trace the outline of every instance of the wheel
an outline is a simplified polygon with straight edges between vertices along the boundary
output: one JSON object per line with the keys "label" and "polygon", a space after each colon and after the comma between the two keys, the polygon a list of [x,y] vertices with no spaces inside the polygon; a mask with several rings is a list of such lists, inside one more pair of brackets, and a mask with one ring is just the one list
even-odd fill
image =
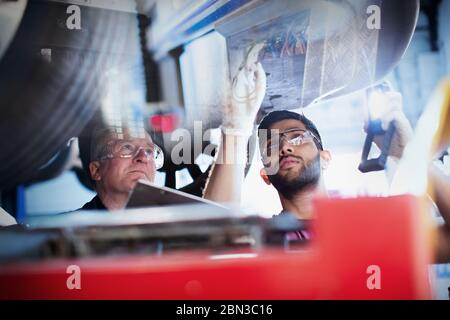
{"label": "wheel", "polygon": [[72,137],[76,137],[100,106],[104,84],[102,78],[107,71],[124,60],[132,46],[126,46],[135,33],[137,49],[139,51],[138,32],[136,14],[118,12],[113,10],[81,6],[83,28],[79,30],[69,30],[66,26],[68,4],[49,1],[28,1],[22,20],[15,35],[0,61],[0,107],[2,115],[0,119],[0,190],[11,188],[19,184],[31,182],[38,172],[64,145]]}

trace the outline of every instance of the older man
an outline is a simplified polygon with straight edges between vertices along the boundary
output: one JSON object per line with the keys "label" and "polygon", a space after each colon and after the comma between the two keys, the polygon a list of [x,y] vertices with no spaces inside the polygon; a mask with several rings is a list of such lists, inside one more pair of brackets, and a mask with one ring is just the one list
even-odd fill
{"label": "older man", "polygon": [[97,130],[93,133],[91,153],[89,168],[90,175],[95,187],[97,194],[92,200],[84,205],[80,210],[97,209],[101,209],[116,210],[124,208],[128,200],[129,195],[139,179],[144,179],[153,182],[156,170],[162,166],[164,160],[162,151],[152,140],[148,133],[132,134],[128,128],[103,128]]}

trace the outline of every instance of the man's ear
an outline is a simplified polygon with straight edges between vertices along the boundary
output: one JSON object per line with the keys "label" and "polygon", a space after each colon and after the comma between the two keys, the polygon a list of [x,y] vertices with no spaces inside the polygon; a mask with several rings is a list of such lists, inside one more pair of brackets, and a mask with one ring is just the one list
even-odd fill
{"label": "man's ear", "polygon": [[260,175],[261,177],[267,185],[271,185],[271,183],[268,177],[266,170],[263,168],[261,169],[260,170]]}
{"label": "man's ear", "polygon": [[92,180],[96,181],[100,181],[101,180],[100,169],[100,162],[98,161],[91,161],[89,164],[89,170]]}
{"label": "man's ear", "polygon": [[323,169],[323,170],[327,169],[331,160],[331,153],[327,150],[324,150],[320,151],[320,157],[321,169]]}

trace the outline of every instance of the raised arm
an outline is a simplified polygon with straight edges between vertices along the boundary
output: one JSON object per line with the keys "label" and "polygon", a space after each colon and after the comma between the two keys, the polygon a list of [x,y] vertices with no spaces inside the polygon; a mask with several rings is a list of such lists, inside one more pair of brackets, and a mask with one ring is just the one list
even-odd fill
{"label": "raised arm", "polygon": [[222,203],[235,204],[239,204],[243,181],[247,156],[247,148],[248,140],[253,131],[255,118],[258,111],[264,98],[266,86],[266,76],[261,64],[258,61],[258,55],[265,44],[257,44],[249,48],[249,49],[232,83],[230,96],[228,105],[225,108],[222,127],[222,142],[209,178],[208,179],[204,193],[204,197],[210,200]]}

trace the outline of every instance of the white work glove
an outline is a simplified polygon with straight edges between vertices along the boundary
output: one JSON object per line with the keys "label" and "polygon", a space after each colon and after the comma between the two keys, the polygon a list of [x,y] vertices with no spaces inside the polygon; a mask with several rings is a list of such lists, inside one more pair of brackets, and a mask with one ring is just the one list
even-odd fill
{"label": "white work glove", "polygon": [[261,64],[258,61],[259,52],[264,48],[265,43],[259,43],[250,47],[239,69],[237,74],[233,79],[231,89],[230,99],[225,111],[222,129],[226,134],[231,134],[249,137],[252,134],[255,118],[264,98],[266,89],[266,75]]}
{"label": "white work glove", "polygon": [[[402,109],[402,95],[398,92],[385,92],[383,95],[383,102],[386,106],[383,106],[383,111],[380,116],[383,130],[387,130],[391,121],[394,121],[395,131],[391,144],[389,155],[399,160],[402,157],[404,149],[407,144],[412,138],[413,132],[412,128]],[[382,150],[384,135],[381,135],[374,137],[374,143]],[[367,119],[364,128],[367,132]]]}

